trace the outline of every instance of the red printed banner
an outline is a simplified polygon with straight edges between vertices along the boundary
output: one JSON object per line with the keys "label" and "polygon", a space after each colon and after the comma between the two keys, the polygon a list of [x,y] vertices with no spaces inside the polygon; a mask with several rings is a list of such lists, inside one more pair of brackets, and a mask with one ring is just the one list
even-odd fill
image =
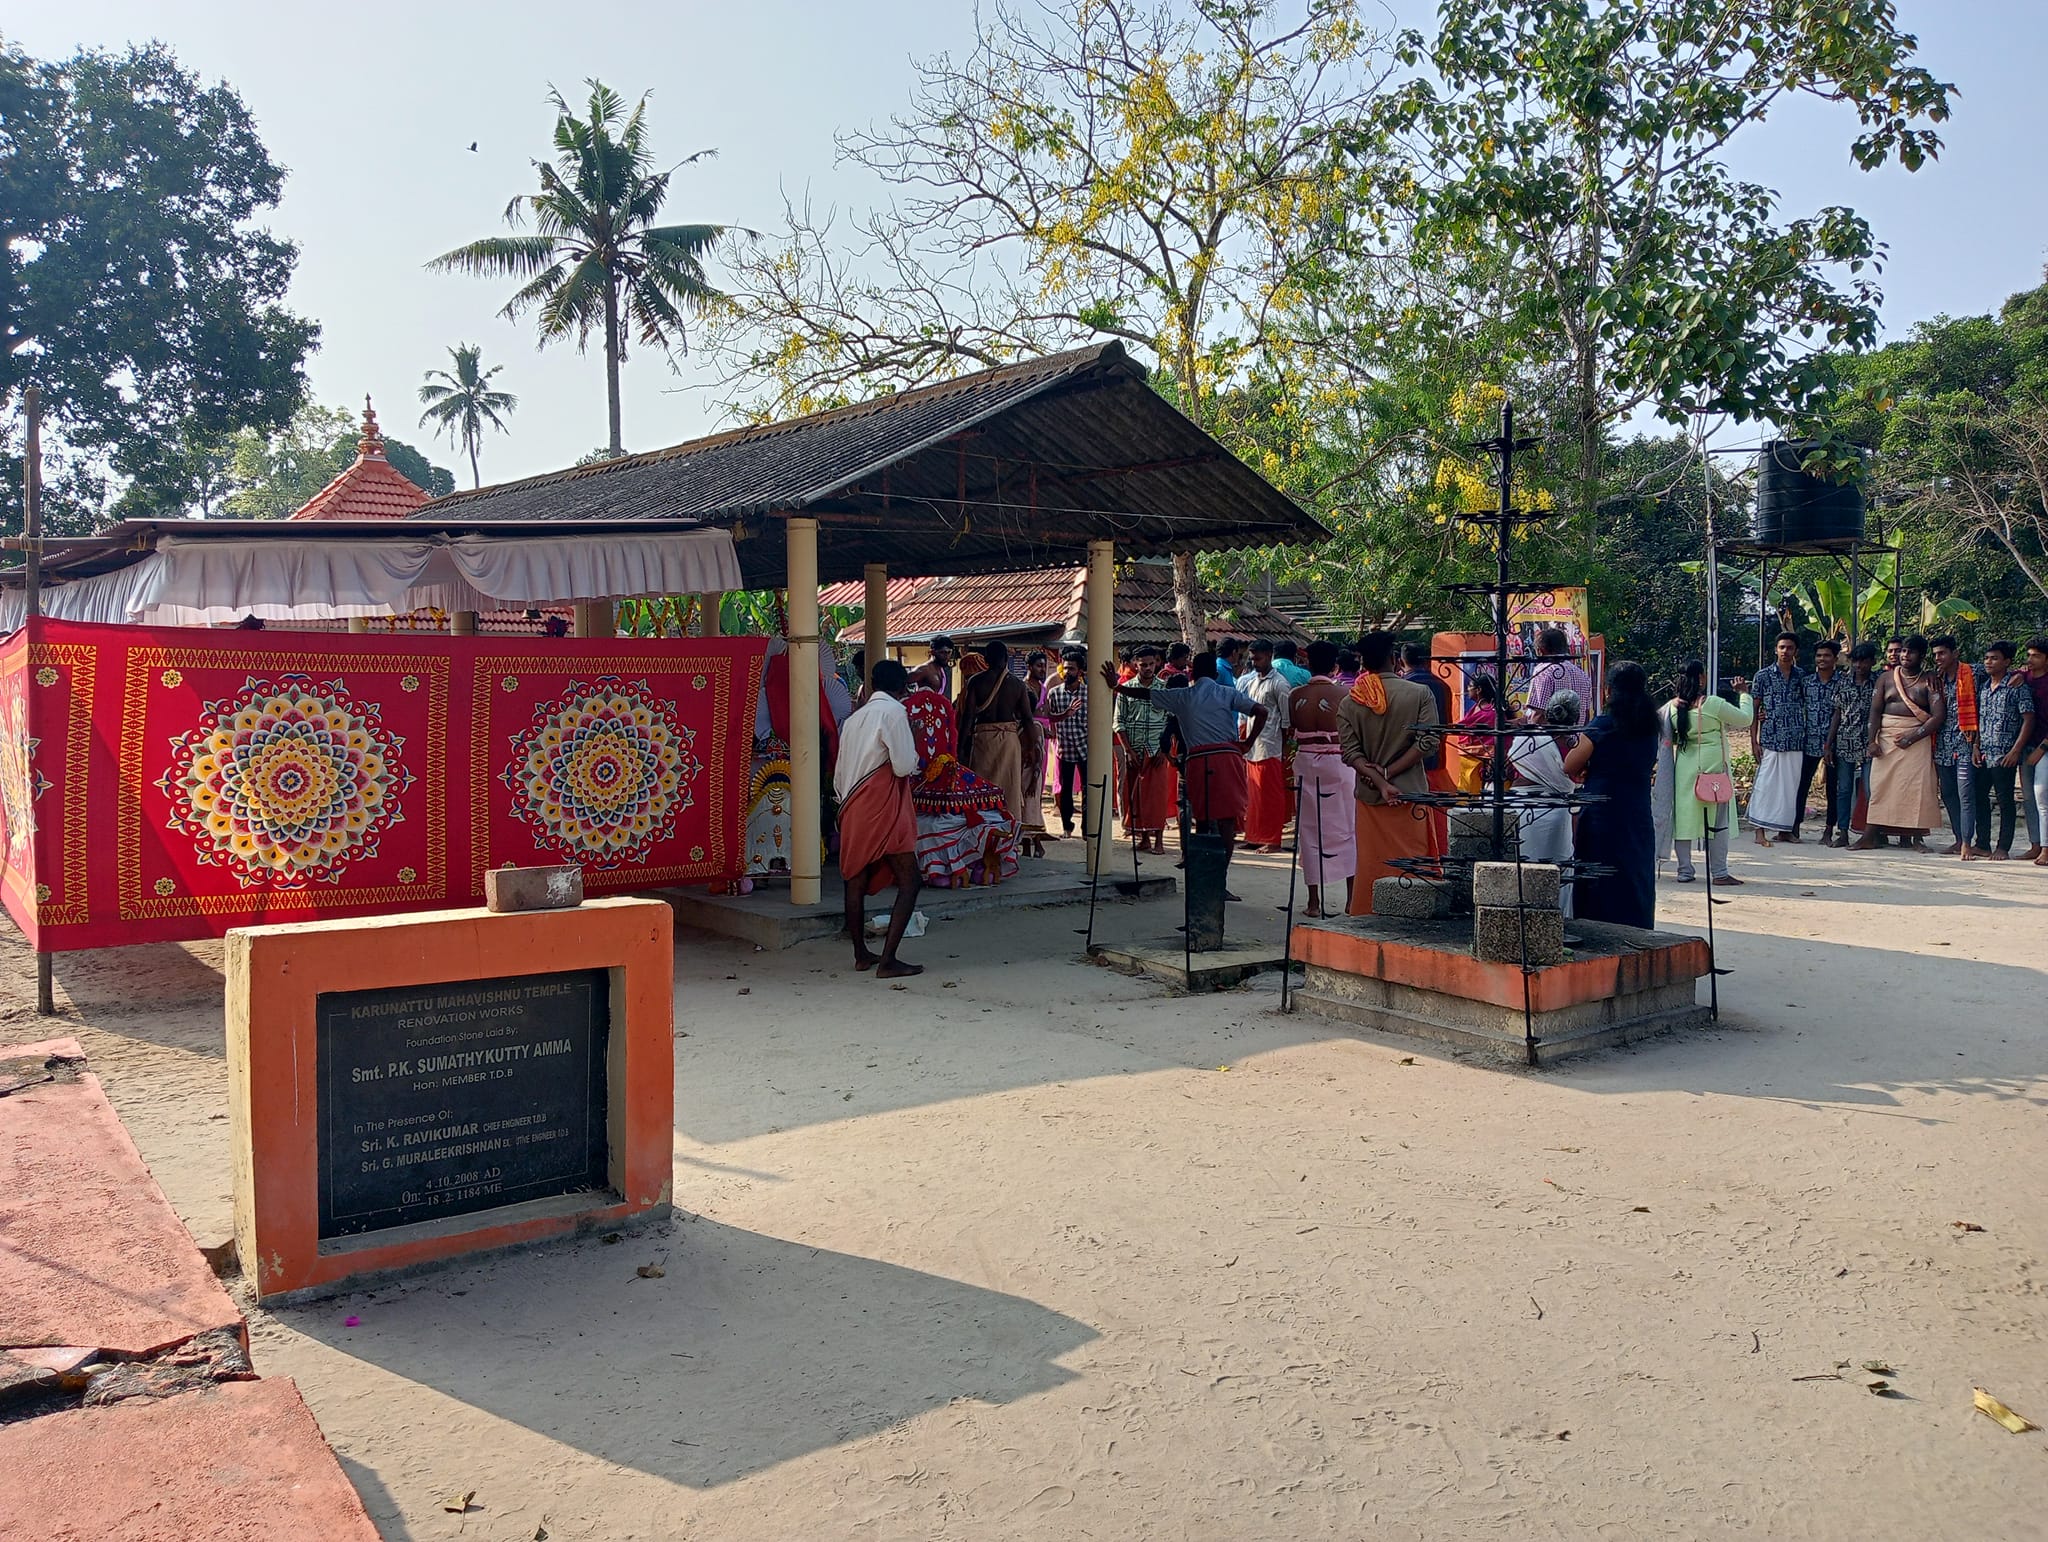
{"label": "red printed banner", "polygon": [[39,619],[0,644],[0,817],[6,839],[0,898],[31,941],[48,952],[219,935],[233,926],[479,904],[485,867],[577,862],[594,893],[736,877],[744,868],[745,796],[765,642],[745,639],[571,640],[381,636],[110,626]]}

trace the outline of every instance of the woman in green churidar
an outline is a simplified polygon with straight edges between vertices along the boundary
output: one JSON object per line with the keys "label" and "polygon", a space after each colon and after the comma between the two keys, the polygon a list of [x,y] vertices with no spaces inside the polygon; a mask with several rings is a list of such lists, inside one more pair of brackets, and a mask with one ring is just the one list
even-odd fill
{"label": "woman in green churidar", "polygon": [[1729,870],[1728,853],[1735,822],[1734,804],[1705,804],[1695,795],[1695,782],[1702,773],[1727,773],[1730,768],[1725,731],[1749,727],[1755,713],[1750,697],[1741,694],[1735,702],[1707,693],[1705,664],[1695,659],[1682,668],[1674,699],[1662,709],[1674,756],[1672,831],[1679,882],[1692,882],[1697,877],[1692,858],[1692,842],[1706,840],[1709,829],[1714,830],[1706,851],[1711,881],[1725,887],[1742,883]]}

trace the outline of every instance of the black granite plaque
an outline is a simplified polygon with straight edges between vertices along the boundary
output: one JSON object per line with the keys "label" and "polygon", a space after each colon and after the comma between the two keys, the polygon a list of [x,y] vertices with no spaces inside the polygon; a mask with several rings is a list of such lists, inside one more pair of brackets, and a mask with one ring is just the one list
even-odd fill
{"label": "black granite plaque", "polygon": [[606,1054],[610,1023],[609,974],[603,969],[324,994],[317,998],[319,1238],[345,1237],[608,1185]]}

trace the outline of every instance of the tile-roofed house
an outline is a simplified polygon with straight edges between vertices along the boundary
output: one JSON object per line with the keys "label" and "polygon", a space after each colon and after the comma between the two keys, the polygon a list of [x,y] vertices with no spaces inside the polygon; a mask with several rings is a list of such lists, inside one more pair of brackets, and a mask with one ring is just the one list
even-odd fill
{"label": "tile-roofed house", "polygon": [[432,499],[430,494],[407,478],[386,458],[383,437],[367,395],[356,461],[329,482],[289,518],[294,520],[397,519],[407,517]]}
{"label": "tile-roofed house", "polygon": [[[1085,637],[1085,568],[1066,567],[1014,572],[987,573],[890,582],[888,632],[891,644],[921,644],[940,634],[964,643],[997,636],[1007,641],[1046,644],[1080,641]],[[1180,638],[1170,563],[1139,560],[1119,567],[1116,580],[1114,627],[1118,646],[1152,643],[1163,646]],[[1213,594],[1204,597],[1209,643],[1230,637],[1308,640],[1309,634],[1287,616],[1251,600],[1230,601]],[[865,602],[863,585],[852,581],[821,592],[821,603],[858,606]],[[842,638],[853,645],[861,642],[862,626],[855,624]]]}

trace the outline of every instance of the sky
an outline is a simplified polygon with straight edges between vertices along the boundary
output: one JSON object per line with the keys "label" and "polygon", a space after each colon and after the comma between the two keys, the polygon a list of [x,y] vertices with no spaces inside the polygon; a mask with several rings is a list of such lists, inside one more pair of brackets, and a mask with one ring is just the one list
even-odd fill
{"label": "sky", "polygon": [[[786,196],[858,210],[877,196],[864,174],[835,165],[834,133],[885,119],[908,104],[914,59],[971,47],[975,20],[970,0],[610,1],[586,28],[559,4],[359,1],[343,8],[279,5],[273,0],[68,0],[63,6],[13,6],[4,35],[41,58],[159,38],[205,80],[224,80],[241,93],[288,182],[269,225],[301,248],[289,302],[324,329],[308,371],[318,401],[353,408],[372,395],[387,432],[430,449],[418,419],[418,382],[458,342],[478,342],[520,404],[510,432],[484,444],[486,483],[559,468],[606,441],[602,356],[559,343],[537,351],[531,326],[498,317],[508,283],[427,273],[425,261],[472,238],[501,231],[506,201],[534,186],[530,162],[549,150],[551,84],[573,100],[594,76],[631,98],[647,91],[654,147],[664,163],[710,147],[718,156],[676,172],[667,217],[774,230]],[[1897,0],[1901,25],[1921,37],[1921,61],[1962,92],[1939,162],[1918,173],[1857,171],[1848,158],[1854,115],[1819,103],[1797,103],[1733,144],[1735,170],[1776,190],[1788,216],[1839,203],[1857,208],[1889,247],[1883,315],[1888,338],[1933,315],[1991,312],[2010,293],[2039,284],[2048,254],[2048,203],[2037,158],[2048,127],[2048,0]],[[625,442],[630,450],[664,446],[722,426],[716,393],[696,363],[637,352],[623,374]],[[1400,0],[1368,16],[1426,26],[1434,8],[1423,0]],[[454,469],[461,458],[443,442],[433,458]]]}

